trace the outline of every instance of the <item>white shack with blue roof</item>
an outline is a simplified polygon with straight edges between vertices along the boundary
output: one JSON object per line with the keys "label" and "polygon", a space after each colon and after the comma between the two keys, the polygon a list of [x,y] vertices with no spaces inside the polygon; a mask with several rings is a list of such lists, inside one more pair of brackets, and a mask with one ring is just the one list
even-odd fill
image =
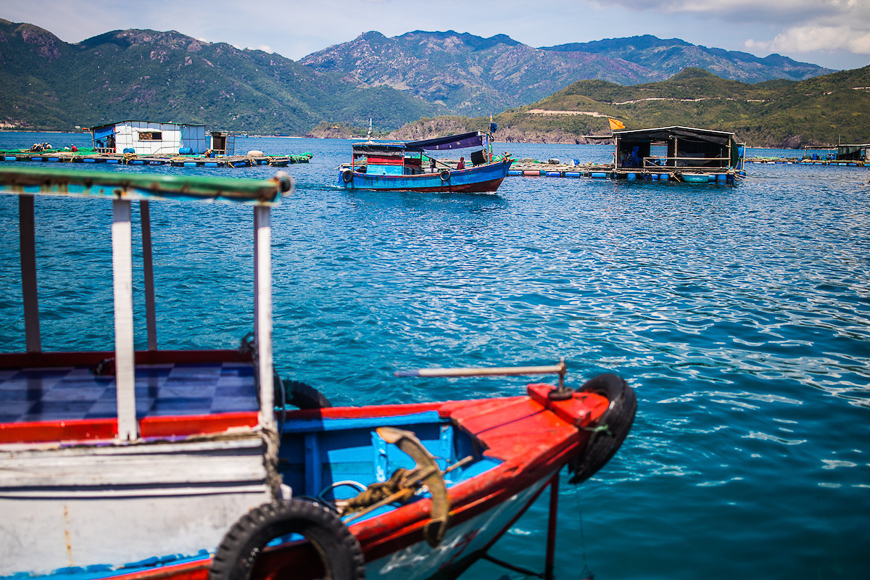
{"label": "white shack with blue roof", "polygon": [[103,153],[133,153],[140,155],[202,154],[206,152],[209,144],[205,125],[125,120],[91,128],[95,151]]}

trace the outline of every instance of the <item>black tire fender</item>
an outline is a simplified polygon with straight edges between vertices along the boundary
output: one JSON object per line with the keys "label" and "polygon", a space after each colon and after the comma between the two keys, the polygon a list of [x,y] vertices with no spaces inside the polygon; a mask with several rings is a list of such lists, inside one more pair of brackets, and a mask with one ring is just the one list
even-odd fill
{"label": "black tire fender", "polygon": [[440,171],[440,176],[441,180],[445,182],[450,180],[451,175],[450,170],[445,168]]}
{"label": "black tire fender", "polygon": [[208,580],[249,580],[257,560],[263,549],[271,540],[291,534],[301,534],[311,543],[318,553],[326,572],[326,578],[333,580],[363,580],[365,576],[365,562],[359,542],[337,515],[320,505],[309,501],[291,500],[260,505],[241,517],[226,534],[218,548],[209,570]]}
{"label": "black tire fender", "polygon": [[342,173],[342,180],[346,183],[351,183],[353,179],[353,171],[350,169],[345,169]]}
{"label": "black tire fender", "polygon": [[619,376],[609,373],[596,376],[585,383],[578,391],[598,394],[608,399],[611,403],[597,424],[599,428],[592,432],[583,451],[569,462],[569,468],[573,475],[569,483],[579,483],[589,478],[606,464],[618,450],[629,432],[635,417],[637,406],[637,399],[634,390]]}
{"label": "black tire fender", "polygon": [[287,394],[287,403],[302,409],[311,409],[328,408],[332,406],[328,398],[313,387],[300,381],[290,380],[283,381],[285,390]]}

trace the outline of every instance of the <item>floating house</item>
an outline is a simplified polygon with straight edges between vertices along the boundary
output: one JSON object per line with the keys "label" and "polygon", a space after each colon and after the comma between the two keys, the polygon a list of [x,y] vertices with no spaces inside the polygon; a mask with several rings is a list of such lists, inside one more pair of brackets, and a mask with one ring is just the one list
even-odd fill
{"label": "floating house", "polygon": [[614,131],[615,151],[615,170],[632,171],[639,169],[647,171],[656,171],[666,168],[673,172],[679,173],[683,171],[710,173],[742,169],[744,147],[738,143],[734,133],[676,126],[637,130]]}
{"label": "floating house", "polygon": [[868,159],[867,150],[870,149],[870,144],[838,144],[836,151],[836,160],[841,161],[865,161]]}
{"label": "floating house", "polygon": [[[134,153],[138,155],[172,155],[181,153],[194,154],[203,154],[210,148],[205,125],[125,120],[91,128],[95,151],[102,153]],[[226,139],[224,139],[222,148],[226,150]]]}
{"label": "floating house", "polygon": [[809,145],[804,147],[804,153],[802,158],[781,158],[777,159],[765,158],[757,158],[752,162],[761,163],[799,163],[805,165],[848,166],[870,167],[870,156],[868,152],[870,144],[848,144],[838,143],[837,145],[823,146],[815,146]]}
{"label": "floating house", "polygon": [[737,141],[734,133],[677,126],[636,130],[613,130],[615,148],[613,164],[588,164],[564,169],[552,168],[546,171],[533,168],[526,168],[521,164],[514,168],[513,175],[609,178],[633,180],[642,179],[699,183],[714,182],[733,182],[736,176],[744,176],[745,146]]}

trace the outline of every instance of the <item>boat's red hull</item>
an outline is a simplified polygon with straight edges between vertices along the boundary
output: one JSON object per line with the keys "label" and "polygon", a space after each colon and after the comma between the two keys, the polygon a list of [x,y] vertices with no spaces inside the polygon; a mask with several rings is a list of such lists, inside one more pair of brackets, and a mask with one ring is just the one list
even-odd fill
{"label": "boat's red hull", "polygon": [[[608,408],[609,402],[605,397],[590,393],[578,393],[566,401],[552,401],[546,396],[554,387],[541,384],[528,386],[529,396],[436,403],[350,408],[336,408],[288,413],[287,419],[320,417],[324,420],[403,415],[428,411],[434,411],[471,435],[484,450],[483,456],[500,461],[499,466],[449,488],[450,516],[447,540],[450,530],[477,519],[486,520],[487,514],[528,491],[526,499],[514,505],[510,515],[517,517],[524,512],[553,475],[582,450],[589,436],[583,428],[594,424]],[[383,568],[390,555],[422,547],[430,558],[436,553],[425,544],[424,527],[430,519],[431,500],[426,499],[408,504],[378,517],[351,525],[350,529],[359,541],[367,563]],[[257,567],[265,579],[276,580],[292,572],[298,575],[304,565],[292,550],[271,552]],[[473,549],[457,553],[444,553],[438,576],[424,575],[419,577],[447,577],[473,562]],[[490,527],[482,538],[497,539],[516,518],[512,517],[494,529]],[[399,575],[383,574],[372,568],[370,577],[416,577],[412,570],[403,570]],[[467,529],[463,537],[476,536],[477,531]],[[416,567],[425,565],[417,560]]]}

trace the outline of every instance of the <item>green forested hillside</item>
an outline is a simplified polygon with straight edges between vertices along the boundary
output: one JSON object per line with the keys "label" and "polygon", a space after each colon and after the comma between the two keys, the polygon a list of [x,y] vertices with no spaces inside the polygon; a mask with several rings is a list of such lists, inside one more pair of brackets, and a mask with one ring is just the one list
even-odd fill
{"label": "green forested hillside", "polygon": [[[608,118],[620,120],[628,130],[663,126],[680,125],[735,132],[739,139],[756,146],[785,147],[834,144],[838,142],[870,142],[870,66],[860,69],[839,72],[803,81],[774,81],[752,84],[722,79],[700,69],[687,69],[666,81],[630,86],[623,86],[603,81],[580,81],[532,105],[508,110],[496,116],[495,120],[501,125],[497,139],[511,141],[586,142],[589,136],[601,136],[610,134]],[[457,129],[484,129],[489,118],[466,119],[460,123],[454,117],[451,126]],[[420,127],[432,121],[425,120],[402,129],[394,135],[401,139],[405,133],[419,139]]]}
{"label": "green forested hillside", "polygon": [[325,119],[366,125],[371,118],[376,126],[395,127],[424,115],[443,113],[447,109],[388,87],[366,88],[345,83],[335,74],[323,74],[278,55],[254,50],[241,50],[225,43],[205,43],[175,32],[135,30],[109,32],[75,44],[65,43],[49,32],[34,26],[0,20],[0,124],[5,126],[50,129],[70,129],[76,125],[85,127],[122,119],[139,119],[207,124],[210,128],[253,132],[303,134]]}

